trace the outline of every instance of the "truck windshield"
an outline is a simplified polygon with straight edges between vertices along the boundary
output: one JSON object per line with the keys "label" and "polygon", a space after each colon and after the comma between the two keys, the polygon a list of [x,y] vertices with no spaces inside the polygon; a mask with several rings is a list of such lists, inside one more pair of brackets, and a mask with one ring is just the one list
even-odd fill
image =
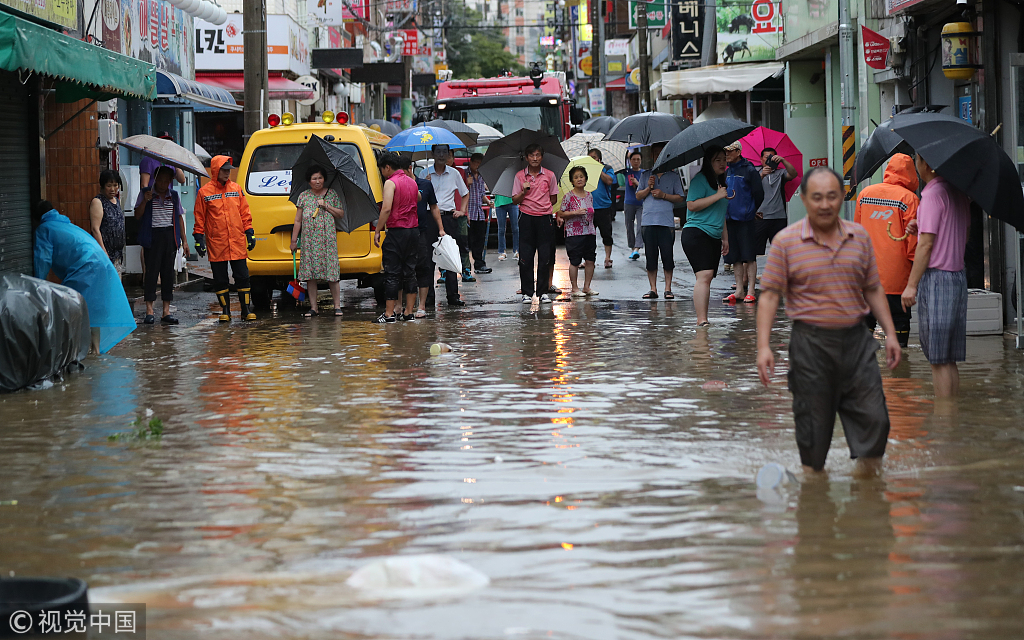
{"label": "truck windshield", "polygon": [[[250,159],[246,181],[246,192],[250,195],[289,195],[291,187],[292,175],[291,169],[307,144],[304,143],[265,145],[255,149]],[[358,146],[350,143],[333,143],[352,157],[361,167],[365,167]],[[298,176],[298,179],[303,180],[305,176]]]}
{"label": "truck windshield", "polygon": [[559,106],[514,106],[488,107],[461,109],[443,113],[441,118],[461,121],[465,123],[481,123],[492,127],[506,135],[522,129],[530,129],[542,131],[561,139],[562,135],[562,125]]}

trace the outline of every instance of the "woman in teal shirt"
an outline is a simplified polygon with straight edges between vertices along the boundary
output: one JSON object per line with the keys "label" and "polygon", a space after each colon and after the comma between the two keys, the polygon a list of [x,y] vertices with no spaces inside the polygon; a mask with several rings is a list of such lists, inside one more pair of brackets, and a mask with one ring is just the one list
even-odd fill
{"label": "woman in teal shirt", "polygon": [[691,182],[687,198],[687,219],[681,233],[682,248],[696,276],[693,298],[699,327],[709,326],[708,315],[711,282],[717,273],[720,258],[728,253],[728,237],[725,225],[727,200],[732,198],[728,193],[725,181],[727,166],[725,152],[722,148],[713,147],[706,150],[701,170]]}

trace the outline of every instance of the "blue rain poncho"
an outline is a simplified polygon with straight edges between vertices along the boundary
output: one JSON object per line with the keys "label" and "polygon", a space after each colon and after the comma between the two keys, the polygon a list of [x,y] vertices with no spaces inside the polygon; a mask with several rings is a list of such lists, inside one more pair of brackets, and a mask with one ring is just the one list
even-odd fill
{"label": "blue rain poncho", "polygon": [[51,270],[60,278],[63,284],[79,292],[86,301],[91,327],[100,329],[100,352],[105,353],[136,329],[136,323],[119,275],[108,257],[93,236],[71,222],[69,218],[52,209],[42,216],[42,221],[35,234],[34,269],[36,278],[45,279]]}

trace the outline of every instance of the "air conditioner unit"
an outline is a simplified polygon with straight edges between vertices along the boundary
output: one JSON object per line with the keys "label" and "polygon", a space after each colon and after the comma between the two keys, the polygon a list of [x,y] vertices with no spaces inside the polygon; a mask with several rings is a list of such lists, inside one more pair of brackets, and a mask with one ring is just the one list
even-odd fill
{"label": "air conditioner unit", "polygon": [[98,137],[97,148],[104,150],[114,149],[121,138],[121,124],[114,120],[110,119],[100,119],[97,121],[98,127]]}

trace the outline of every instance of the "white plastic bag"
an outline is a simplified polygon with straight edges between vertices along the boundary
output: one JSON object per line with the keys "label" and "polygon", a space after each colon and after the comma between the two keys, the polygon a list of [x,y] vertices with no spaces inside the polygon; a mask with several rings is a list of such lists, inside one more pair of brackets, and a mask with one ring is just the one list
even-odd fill
{"label": "white plastic bag", "polygon": [[433,244],[434,249],[433,254],[433,260],[439,268],[457,272],[461,272],[462,268],[461,256],[455,239],[449,235],[445,235]]}
{"label": "white plastic bag", "polygon": [[177,250],[174,260],[174,268],[175,272],[184,272],[186,265],[186,259],[185,259],[183,250],[180,246]]}

